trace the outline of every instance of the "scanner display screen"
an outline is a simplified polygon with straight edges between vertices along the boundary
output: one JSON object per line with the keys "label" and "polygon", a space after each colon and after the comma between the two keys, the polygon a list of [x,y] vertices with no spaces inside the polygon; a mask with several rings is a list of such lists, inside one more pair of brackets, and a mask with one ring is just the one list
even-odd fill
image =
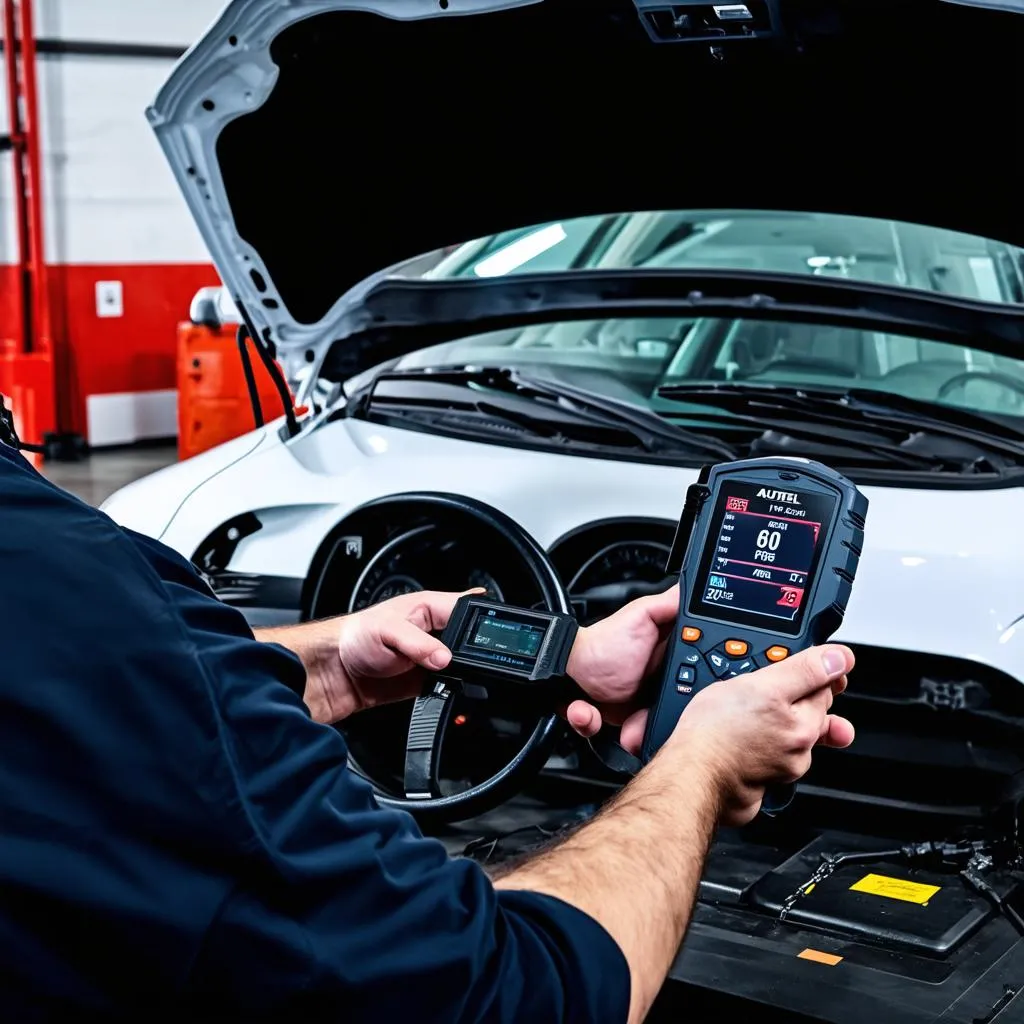
{"label": "scanner display screen", "polygon": [[542,622],[527,615],[515,615],[491,609],[480,609],[470,620],[468,629],[460,646],[463,652],[478,659],[517,668],[527,668],[535,662],[548,628]]}
{"label": "scanner display screen", "polygon": [[792,635],[798,634],[812,589],[818,564],[838,499],[819,492],[793,491],[757,484],[729,482],[723,484],[713,509],[691,601],[690,613],[733,623],[755,626]]}

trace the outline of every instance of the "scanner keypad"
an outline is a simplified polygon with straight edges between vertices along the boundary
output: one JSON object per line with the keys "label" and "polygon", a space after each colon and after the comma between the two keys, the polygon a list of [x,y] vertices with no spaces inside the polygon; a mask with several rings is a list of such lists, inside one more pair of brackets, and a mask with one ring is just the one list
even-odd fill
{"label": "scanner keypad", "polygon": [[752,658],[744,658],[731,664],[729,671],[724,678],[732,678],[755,670],[757,666]]}
{"label": "scanner keypad", "polygon": [[714,676],[719,679],[724,678],[731,668],[731,662],[723,650],[717,648],[708,653],[707,658],[707,662]]}
{"label": "scanner keypad", "polygon": [[715,678],[720,679],[732,678],[760,667],[753,656],[749,655],[749,644],[745,641],[730,639],[719,645],[708,653],[706,660]]}
{"label": "scanner keypad", "polygon": [[696,669],[691,666],[684,665],[679,668],[677,675],[677,682],[679,683],[692,685],[696,679]]}
{"label": "scanner keypad", "polygon": [[756,654],[751,651],[749,642],[737,639],[728,639],[707,651],[701,651],[696,644],[704,634],[699,628],[686,626],[682,628],[681,636],[687,638],[680,650],[680,663],[676,675],[677,691],[680,695],[688,696],[717,680],[735,678],[789,657],[789,650],[779,645],[773,645]]}
{"label": "scanner keypad", "polygon": [[703,664],[703,656],[698,648],[687,645],[682,648],[681,657],[681,663],[677,671],[676,680],[677,693],[681,695],[691,695],[698,686],[698,672]]}

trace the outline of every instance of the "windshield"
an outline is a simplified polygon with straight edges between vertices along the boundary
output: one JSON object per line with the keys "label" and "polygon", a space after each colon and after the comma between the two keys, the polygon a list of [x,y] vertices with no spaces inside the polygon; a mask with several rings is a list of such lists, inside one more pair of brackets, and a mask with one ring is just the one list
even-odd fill
{"label": "windshield", "polygon": [[[664,385],[730,381],[844,389],[865,388],[996,416],[1024,417],[1024,360],[997,357],[972,347],[853,329],[722,319],[673,318],[557,323],[485,334],[421,350],[398,361],[397,368],[480,365],[515,367],[677,416],[680,405],[657,396]],[[642,268],[735,269],[841,277],[1000,303],[1024,303],[1024,250],[968,234],[888,220],[824,214],[720,210],[634,213],[585,217],[505,232],[458,246],[424,275],[428,278],[488,278],[536,272]]]}
{"label": "windshield", "polygon": [[871,389],[999,417],[1024,418],[1024,361],[997,356],[969,347],[868,331],[801,324],[706,318],[696,319],[663,318],[552,323],[483,334],[419,350],[397,361],[396,369],[448,366],[497,366],[515,368],[674,416],[683,413],[679,402],[657,397],[664,385],[732,381],[822,388]]}
{"label": "windshield", "polygon": [[505,232],[462,245],[426,274],[430,278],[489,278],[518,274],[565,270],[650,268],[750,270],[848,278],[1001,303],[1024,303],[1024,249],[958,232],[888,220],[825,214],[727,210],[658,212],[586,217]]}

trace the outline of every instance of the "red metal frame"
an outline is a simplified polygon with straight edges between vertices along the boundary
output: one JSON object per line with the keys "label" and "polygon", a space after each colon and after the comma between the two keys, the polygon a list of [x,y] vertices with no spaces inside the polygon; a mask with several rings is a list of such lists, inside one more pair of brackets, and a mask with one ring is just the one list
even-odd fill
{"label": "red metal frame", "polygon": [[[13,202],[17,230],[18,262],[15,269],[16,285],[14,336],[0,352],[0,391],[8,398],[20,438],[37,445],[58,434],[58,415],[50,303],[44,247],[40,126],[32,0],[0,0],[4,48],[5,82],[12,148],[14,185]],[[38,466],[39,456],[30,457]]]}
{"label": "red metal frame", "polygon": [[19,345],[21,352],[49,353],[52,346],[44,245],[38,94],[33,9],[32,0],[0,0],[3,7],[3,32],[7,104],[13,155],[14,185],[21,293],[19,297],[21,318]]}

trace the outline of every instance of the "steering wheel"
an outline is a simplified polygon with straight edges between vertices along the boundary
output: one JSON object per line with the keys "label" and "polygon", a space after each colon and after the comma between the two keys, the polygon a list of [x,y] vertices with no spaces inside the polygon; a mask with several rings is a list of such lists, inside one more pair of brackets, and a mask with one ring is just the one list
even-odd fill
{"label": "steering wheel", "polygon": [[[422,821],[453,822],[475,817],[500,805],[523,788],[527,781],[538,773],[550,757],[564,725],[552,707],[535,709],[540,716],[521,749],[492,776],[458,793],[441,795],[438,768],[459,682],[439,676],[427,677],[422,694],[413,703],[405,744],[403,783],[400,795],[376,779],[349,754],[349,768],[371,784],[379,805],[410,812]],[[466,497],[435,493],[415,493],[389,496],[369,503],[354,513],[386,517],[389,509],[414,504],[430,518],[461,516],[475,520],[487,533],[499,537],[521,564],[540,597],[535,607],[559,614],[572,614],[570,599],[558,575],[543,549],[519,524],[493,507]],[[473,698],[487,703],[495,694],[473,686]],[[425,589],[448,589],[429,580],[418,580]]]}
{"label": "steering wheel", "polygon": [[937,395],[938,401],[947,398],[949,394],[957,388],[966,386],[971,380],[987,380],[1003,387],[1020,396],[1024,397],[1024,381],[1020,381],[1011,375],[992,371],[982,371],[962,371],[946,381],[939,389]]}

